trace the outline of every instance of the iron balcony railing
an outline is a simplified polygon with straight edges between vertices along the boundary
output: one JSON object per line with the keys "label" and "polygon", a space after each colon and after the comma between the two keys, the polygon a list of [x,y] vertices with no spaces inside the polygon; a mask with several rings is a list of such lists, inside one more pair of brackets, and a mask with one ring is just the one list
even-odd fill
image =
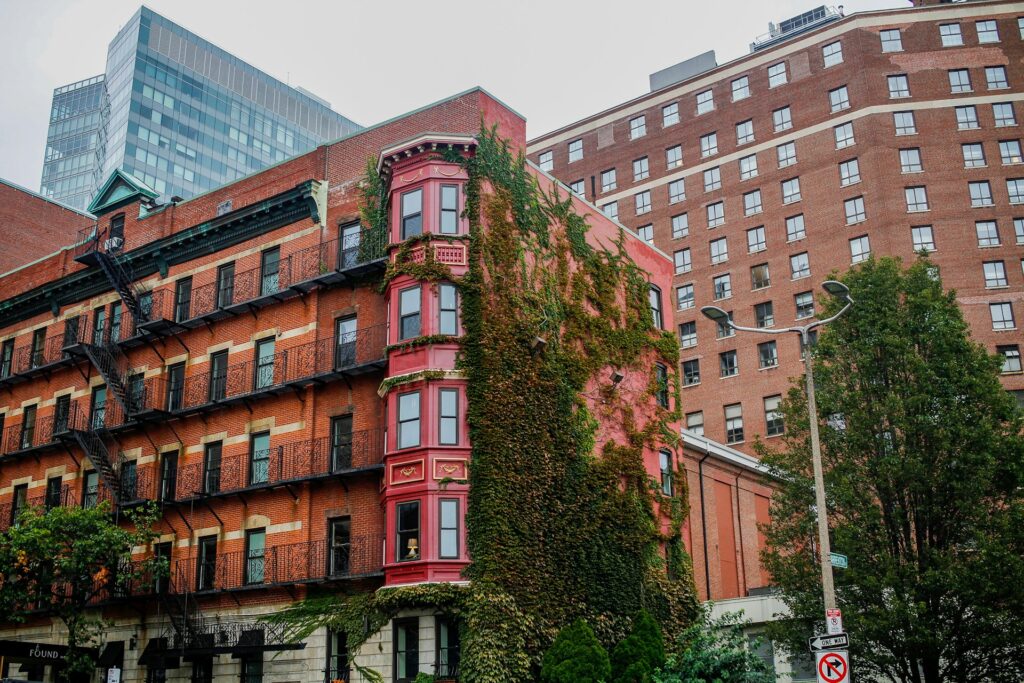
{"label": "iron balcony railing", "polygon": [[273,446],[269,449],[222,457],[216,462],[196,462],[179,467],[174,498],[181,501],[257,488],[263,488],[312,479],[329,477],[380,466],[383,461],[383,429],[372,429],[354,432],[334,444],[328,436]]}
{"label": "iron balcony railing", "polygon": [[363,230],[358,239],[334,239],[281,256],[274,270],[266,271],[261,264],[242,270],[218,270],[210,273],[212,281],[195,285],[188,292],[174,288],[163,288],[153,291],[143,308],[149,321],[146,325],[154,328],[163,325],[190,325],[211,317],[216,318],[252,306],[268,303],[302,293],[319,285],[343,281],[347,276],[360,274],[373,264],[382,262],[386,254],[385,232],[380,230]]}
{"label": "iron balcony railing", "polygon": [[48,510],[57,507],[67,507],[75,505],[71,486],[63,483],[59,489],[50,490],[46,488],[34,490],[28,495],[22,504],[13,500],[0,503],[0,532],[4,532],[17,522],[16,517],[25,509],[32,507]]}

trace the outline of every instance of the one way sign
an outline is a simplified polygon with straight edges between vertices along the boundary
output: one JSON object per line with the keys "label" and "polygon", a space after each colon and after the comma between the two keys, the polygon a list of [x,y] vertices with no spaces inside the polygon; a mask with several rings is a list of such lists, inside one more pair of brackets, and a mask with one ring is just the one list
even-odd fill
{"label": "one way sign", "polygon": [[841,633],[840,634],[828,636],[816,636],[808,639],[811,652],[836,649],[846,649],[849,645],[849,638],[847,633]]}

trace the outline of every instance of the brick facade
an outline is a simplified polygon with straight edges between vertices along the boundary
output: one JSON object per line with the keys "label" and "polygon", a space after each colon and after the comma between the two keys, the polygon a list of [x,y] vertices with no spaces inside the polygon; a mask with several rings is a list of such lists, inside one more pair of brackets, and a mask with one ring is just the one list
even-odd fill
{"label": "brick facade", "polygon": [[48,199],[28,190],[0,179],[0,230],[8,238],[0,258],[0,273],[5,273],[49,254],[58,246],[72,244],[79,230],[88,227],[94,220],[89,215]]}

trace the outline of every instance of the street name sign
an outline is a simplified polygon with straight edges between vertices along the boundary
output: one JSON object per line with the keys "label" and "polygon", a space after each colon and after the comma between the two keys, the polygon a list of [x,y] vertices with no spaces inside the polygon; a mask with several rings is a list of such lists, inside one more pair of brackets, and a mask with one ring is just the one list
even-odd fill
{"label": "street name sign", "polygon": [[827,652],[816,652],[816,670],[818,683],[842,683],[849,680],[849,657],[847,651],[825,651]]}
{"label": "street name sign", "polygon": [[842,554],[832,552],[830,555],[830,563],[834,568],[847,569],[849,565],[847,556]]}
{"label": "street name sign", "polygon": [[838,649],[846,649],[849,645],[849,636],[845,633],[839,633],[841,634],[829,636],[816,636],[808,639],[809,644],[811,651],[820,651]]}

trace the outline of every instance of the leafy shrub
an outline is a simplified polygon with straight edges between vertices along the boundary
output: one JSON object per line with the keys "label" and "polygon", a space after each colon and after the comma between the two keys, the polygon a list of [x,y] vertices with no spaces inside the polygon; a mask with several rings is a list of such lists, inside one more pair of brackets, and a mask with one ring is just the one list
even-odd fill
{"label": "leafy shrub", "polygon": [[618,683],[646,683],[654,672],[665,663],[665,651],[664,642],[660,627],[648,612],[641,610],[634,622],[632,632],[615,646],[611,654],[612,680]]}
{"label": "leafy shrub", "polygon": [[609,680],[611,672],[608,655],[587,623],[580,619],[560,631],[551,647],[544,656],[541,672],[541,683],[603,683]]}

